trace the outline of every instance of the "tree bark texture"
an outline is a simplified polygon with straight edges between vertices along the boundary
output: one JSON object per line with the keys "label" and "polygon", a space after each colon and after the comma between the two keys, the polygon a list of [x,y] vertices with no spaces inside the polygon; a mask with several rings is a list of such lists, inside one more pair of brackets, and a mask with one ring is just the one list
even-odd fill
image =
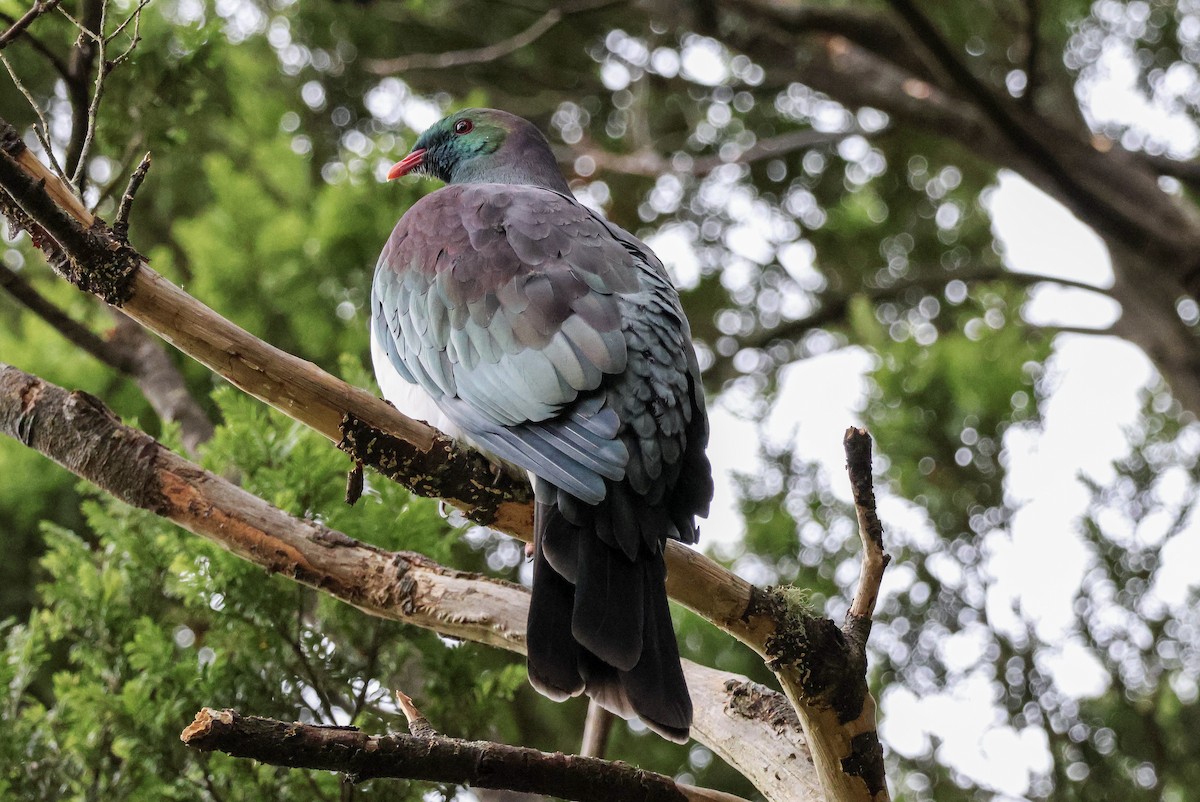
{"label": "tree bark texture", "polygon": [[373,737],[353,727],[323,726],[293,723],[204,708],[179,737],[187,746],[204,751],[217,751],[274,765],[343,772],[356,782],[385,777],[412,779],[537,793],[580,802],[746,802],[732,795],[677,784],[670,778],[621,763],[488,742],[474,742],[434,735],[425,737],[396,733]]}
{"label": "tree bark texture", "polygon": [[[174,454],[148,435],[121,423],[97,398],[81,392],[70,392],[10,366],[0,364],[0,432],[38,451],[126,503],[156,513],[262,567],[325,592],[374,615],[436,631],[440,634],[524,653],[528,590],[508,582],[447,568],[417,553],[380,550],[315,522],[294,518],[225,480]],[[695,711],[693,735],[747,777],[769,800],[822,800],[815,771],[795,715],[777,693],[763,692],[792,715],[761,716],[762,706],[742,703],[751,684],[743,677],[683,661]]]}

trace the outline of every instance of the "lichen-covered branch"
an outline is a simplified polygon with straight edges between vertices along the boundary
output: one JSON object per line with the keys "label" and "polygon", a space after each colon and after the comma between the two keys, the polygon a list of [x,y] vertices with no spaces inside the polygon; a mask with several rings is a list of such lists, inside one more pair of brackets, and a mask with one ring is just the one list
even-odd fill
{"label": "lichen-covered branch", "polygon": [[812,755],[825,799],[883,802],[888,799],[882,749],[877,732],[875,704],[866,684],[866,652],[853,648],[842,630],[832,621],[808,609],[803,592],[790,588],[774,588],[762,596],[763,612],[777,623],[764,648],[768,663],[794,707]]}

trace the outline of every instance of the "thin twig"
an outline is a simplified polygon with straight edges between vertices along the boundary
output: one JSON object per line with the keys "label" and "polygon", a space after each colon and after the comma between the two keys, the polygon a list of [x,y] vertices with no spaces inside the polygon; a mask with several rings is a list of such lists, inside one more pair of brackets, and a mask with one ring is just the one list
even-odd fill
{"label": "thin twig", "polygon": [[119,165],[111,171],[112,178],[99,190],[97,200],[91,207],[94,211],[100,208],[118,192],[118,179],[134,168],[134,153],[143,146],[143,136],[139,133],[132,133],[120,157],[114,159]]}
{"label": "thin twig", "polygon": [[49,136],[49,127],[46,119],[40,107],[30,92],[21,81],[10,63],[0,50],[0,63],[3,63],[11,78],[15,87],[19,90],[35,113],[40,123],[32,126],[35,135],[45,152],[52,168],[56,175],[66,181],[66,174],[56,158]]}
{"label": "thin twig", "polygon": [[141,0],[135,11],[107,37],[106,41],[111,42],[133,21],[133,30],[130,42],[126,50],[108,63],[110,71],[121,64],[130,56],[141,41],[140,30],[141,11],[149,4],[150,0]]}
{"label": "thin twig", "polygon": [[428,720],[415,705],[412,699],[399,689],[394,692],[397,703],[407,720],[410,732],[413,736],[421,738],[431,738],[439,736]]}
{"label": "thin twig", "polygon": [[[85,134],[77,158],[71,182],[81,195],[83,188],[81,182],[86,169],[88,157],[94,138],[97,126],[99,105],[103,94],[105,79],[110,69],[106,56],[107,40],[103,35],[107,14],[107,2],[102,2],[94,55],[96,65],[96,75],[93,95],[88,105]],[[79,109],[73,109],[74,113],[79,113]]]}
{"label": "thin twig", "polygon": [[131,175],[115,216],[112,228],[115,234],[123,240],[128,241],[129,218],[136,193],[145,179],[151,164],[151,155],[148,151],[143,157],[139,165]]}
{"label": "thin twig", "polygon": [[39,17],[58,6],[61,0],[49,0],[45,2],[38,0],[24,15],[12,23],[9,28],[0,34],[0,50],[22,35],[26,28]]}
{"label": "thin twig", "polygon": [[367,70],[378,75],[390,75],[418,69],[445,69],[473,64],[486,63],[497,60],[533,43],[561,21],[567,15],[595,10],[620,3],[625,0],[587,0],[552,7],[527,28],[508,38],[484,47],[439,53],[418,53],[386,59],[367,60]]}
{"label": "thin twig", "polygon": [[337,721],[334,712],[334,705],[327,690],[322,684],[318,675],[308,656],[303,644],[305,601],[307,589],[301,585],[297,585],[297,609],[295,619],[295,630],[294,637],[289,638],[280,625],[276,624],[275,628],[281,636],[289,645],[299,661],[300,665],[320,703],[320,708],[317,712],[324,716],[326,721],[331,722]]}
{"label": "thin twig", "polygon": [[[1085,290],[1111,297],[1111,290],[1071,278],[1010,271],[1000,267],[989,267],[975,270],[929,274],[918,271],[918,275],[903,278],[886,287],[865,287],[855,292],[819,297],[820,308],[805,317],[781,323],[777,326],[754,333],[740,341],[741,347],[762,348],[779,339],[794,339],[811,329],[835,322],[845,315],[851,298],[857,295],[873,301],[880,301],[901,296],[910,289],[941,287],[955,280],[970,284],[996,281],[1018,286],[1031,286],[1044,283]],[[1106,333],[1102,329],[1096,333]]]}
{"label": "thin twig", "polygon": [[344,500],[347,505],[353,506],[360,499],[364,489],[364,464],[360,461],[354,460],[352,466],[347,474],[347,482]]}
{"label": "thin twig", "polygon": [[140,19],[140,15],[151,0],[141,0],[133,12],[110,33],[105,37],[107,41],[111,42],[129,26],[131,22],[134,24],[135,31],[133,38],[137,39],[137,30]]}
{"label": "thin twig", "polygon": [[[97,51],[101,39],[96,32],[101,29],[106,10],[106,0],[79,0],[79,20],[64,12],[64,16],[75,26],[78,32],[68,63],[68,73],[64,80],[67,98],[71,108],[71,131],[66,145],[63,165],[68,175],[75,176],[83,146],[89,129],[90,88]],[[74,190],[79,191],[72,180]]]}
{"label": "thin twig", "polygon": [[[59,57],[47,44],[28,30],[22,32],[21,40],[28,42],[41,56],[47,60],[60,76],[66,79],[68,75],[66,64]],[[13,25],[17,20],[11,15],[0,12],[0,20]]]}
{"label": "thin twig", "polygon": [[374,676],[384,639],[382,635],[383,629],[378,620],[372,620],[372,633],[369,646],[366,652],[366,660],[362,673],[363,680],[358,691],[354,696],[354,706],[350,716],[350,724],[355,723],[365,708],[370,687],[370,682],[364,678]]}
{"label": "thin twig", "polygon": [[[731,159],[725,159],[718,155],[695,158],[684,172],[692,175],[703,176],[726,164],[747,164],[792,153],[800,150],[836,143],[854,135],[867,136],[873,135],[857,129],[840,132],[826,132],[804,129],[764,138]],[[667,172],[680,172],[673,161],[652,148],[643,148],[627,154],[615,154],[595,147],[562,149],[556,155],[568,158],[590,157],[598,169],[636,176],[655,177]]]}
{"label": "thin twig", "polygon": [[872,439],[865,429],[849,427],[844,436],[844,445],[847,461],[846,465],[850,481],[863,549],[861,574],[858,587],[846,617],[848,627],[858,632],[864,644],[871,627],[871,620],[877,601],[883,573],[891,558],[884,552],[882,524],[877,516],[872,474]]}
{"label": "thin twig", "polygon": [[82,34],[94,40],[98,40],[98,35],[89,29],[72,15],[64,8],[60,6],[57,9],[61,15],[65,17],[73,26],[80,30]]}

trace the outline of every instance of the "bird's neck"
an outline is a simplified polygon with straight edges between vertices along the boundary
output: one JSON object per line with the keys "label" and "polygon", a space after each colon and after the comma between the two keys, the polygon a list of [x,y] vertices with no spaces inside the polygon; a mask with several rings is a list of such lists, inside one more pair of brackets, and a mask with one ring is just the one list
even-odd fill
{"label": "bird's neck", "polygon": [[570,195],[570,188],[556,165],[552,163],[548,165],[535,162],[515,163],[489,165],[477,164],[465,165],[457,170],[451,177],[451,183],[456,184],[481,183],[494,183],[538,186],[565,194]]}
{"label": "bird's neck", "polygon": [[498,150],[485,157],[465,160],[458,165],[451,177],[451,183],[496,183],[538,186],[571,196],[570,189],[561,172],[548,142],[536,128],[530,126],[511,131]]}

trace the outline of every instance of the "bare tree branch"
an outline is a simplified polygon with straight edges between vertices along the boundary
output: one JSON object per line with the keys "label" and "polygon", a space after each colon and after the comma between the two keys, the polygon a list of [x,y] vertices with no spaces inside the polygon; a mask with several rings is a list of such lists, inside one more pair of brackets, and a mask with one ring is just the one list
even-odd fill
{"label": "bare tree branch", "polygon": [[412,699],[400,690],[395,690],[394,695],[397,703],[406,718],[410,733],[414,736],[421,738],[435,737],[437,733],[428,720],[416,707]]}
{"label": "bare tree branch", "polygon": [[654,802],[739,802],[738,796],[678,785],[670,777],[645,771],[623,763],[614,763],[594,758],[544,753],[537,750],[490,742],[472,742],[435,735],[421,737],[405,734],[370,736],[353,727],[322,726],[293,723],[204,708],[179,737],[187,746],[206,751],[219,751],[273,765],[335,771],[348,774],[354,782],[386,777],[412,779],[541,793],[579,802],[610,802],[615,799]]}
{"label": "bare tree branch", "polygon": [[[1161,242],[1144,224],[1144,217],[1123,204],[1113,203],[1107,193],[1094,191],[1090,185],[1078,178],[1061,157],[1053,142],[1068,136],[1048,121],[1012,103],[978,78],[947,43],[931,20],[910,0],[887,0],[906,23],[912,35],[954,79],[990,122],[1052,182],[1060,193],[1076,207],[1086,207],[1103,230],[1130,248],[1158,254],[1165,258],[1180,258],[1182,254],[1171,252],[1170,244],[1179,232]],[[1200,255],[1193,244],[1191,255],[1185,258],[1191,270],[1200,270]]]}
{"label": "bare tree branch", "polygon": [[18,19],[12,21],[9,28],[0,33],[0,49],[4,48],[21,36],[28,27],[39,17],[57,7],[62,0],[36,0],[28,12],[23,15]]}
{"label": "bare tree branch", "polygon": [[[726,164],[748,164],[823,145],[834,144],[854,135],[866,135],[863,131],[857,129],[841,132],[826,132],[807,129],[792,131],[760,140],[731,159],[724,159],[717,155],[694,158],[684,172],[698,176],[703,176]],[[581,157],[590,158],[598,169],[626,174],[653,178],[669,172],[680,172],[676,162],[653,149],[645,148],[632,153],[618,154],[596,147],[580,147],[556,148],[556,155],[560,161],[573,161]]]}
{"label": "bare tree branch", "polygon": [[[190,394],[182,375],[160,344],[118,310],[110,307],[116,326],[107,340],[98,337],[45,299],[17,274],[0,267],[0,283],[22,303],[82,349],[134,380],[161,420],[179,422],[182,441],[189,453],[195,453],[199,445],[211,437],[214,428],[206,413]],[[45,239],[45,232],[16,208],[7,211],[15,228],[30,228],[32,237]],[[83,210],[77,198],[60,184],[61,195],[77,210]],[[67,260],[63,250],[50,248],[51,262]],[[0,206],[8,206],[1,201],[4,195],[0,192]]]}
{"label": "bare tree branch", "polygon": [[191,455],[197,454],[200,446],[211,438],[214,432],[213,422],[191,394],[182,375],[161,343],[144,329],[117,309],[111,309],[116,324],[108,341],[120,349],[128,366],[127,371],[161,420],[178,423],[183,447]]}
{"label": "bare tree branch", "polygon": [[851,6],[833,6],[810,3],[782,3],[769,0],[728,0],[728,6],[751,19],[767,21],[772,28],[791,39],[821,35],[841,37],[890,62],[923,81],[937,83],[943,92],[954,92],[955,87],[921,49],[912,46],[892,15],[874,10]]}
{"label": "bare tree branch", "polygon": [[128,241],[129,216],[132,210],[132,206],[136,194],[147,175],[152,163],[151,155],[148,151],[143,157],[139,165],[131,175],[126,188],[122,196],[112,227],[115,234],[120,238]]}
{"label": "bare tree branch", "polygon": [[[960,281],[969,284],[999,282],[1015,286],[1033,286],[1045,283],[1094,292],[1111,297],[1112,290],[1074,279],[1011,271],[999,266],[950,272],[938,268],[934,273],[917,267],[914,275],[902,278],[887,286],[865,287],[853,292],[831,293],[818,296],[816,309],[808,315],[753,332],[739,339],[740,348],[766,348],[776,342],[795,342],[812,330],[841,324],[846,317],[851,299],[860,296],[876,303],[901,297],[912,288],[921,288],[932,292],[939,291],[952,281]],[[738,375],[729,358],[721,358],[706,372],[706,379],[719,382],[725,381]],[[1047,327],[1030,325],[1028,329],[1052,333],[1065,332],[1101,335],[1113,333],[1112,327],[1095,328],[1073,327]]]}
{"label": "bare tree branch", "polygon": [[97,82],[103,81],[101,77],[105,68],[103,62],[103,26],[107,5],[106,0],[83,0],[80,19],[76,19],[62,9],[58,9],[80,30],[68,64],[68,76],[65,81],[68,99],[72,110],[72,125],[65,156],[64,167],[72,185],[80,189],[79,181],[86,150],[94,130],[95,119],[91,109],[89,90],[92,72],[99,54],[101,62],[97,71]]}
{"label": "bare tree branch", "polygon": [[1165,156],[1143,153],[1135,153],[1136,157],[1144,162],[1160,175],[1176,178],[1194,191],[1200,191],[1200,162],[1175,159]]}
{"label": "bare tree branch", "polygon": [[[77,155],[71,182],[82,195],[83,180],[91,147],[93,143],[98,122],[99,105],[103,95],[105,80],[111,68],[106,51],[108,41],[104,35],[108,4],[105,0],[100,0],[100,14],[96,29],[97,36],[94,45],[94,58],[96,74],[90,100],[86,109],[84,133]],[[82,113],[82,109],[75,107],[72,112],[76,117]],[[69,157],[72,152],[73,140],[68,149]],[[85,84],[82,97],[86,97],[87,93]]]}
{"label": "bare tree branch", "polygon": [[47,323],[61,334],[70,342],[102,362],[122,372],[127,372],[128,364],[121,350],[97,335],[64,312],[57,306],[43,296],[19,274],[5,267],[0,266],[0,285],[16,300]]}
{"label": "bare tree branch", "polygon": [[11,367],[0,364],[0,431],[45,455],[124,502],[160,515],[252,562],[341,599],[373,615],[433,629],[447,635],[519,651],[523,649],[522,605],[527,605],[527,592],[518,586],[442,567],[415,553],[382,551],[317,523],[293,518],[226,480],[174,454],[145,433],[122,424],[99,400],[82,392],[70,392]]}
{"label": "bare tree branch", "polygon": [[850,481],[863,549],[862,568],[859,585],[847,614],[846,630],[858,642],[859,648],[865,649],[884,571],[892,558],[884,552],[883,527],[877,515],[872,476],[871,437],[865,429],[850,427],[844,435],[844,445],[847,461],[846,466]]}
{"label": "bare tree branch", "polygon": [[392,75],[414,70],[431,69],[438,70],[496,61],[533,43],[569,15],[598,9],[622,3],[627,0],[576,0],[552,7],[527,28],[508,38],[484,47],[440,53],[417,53],[386,59],[371,59],[366,61],[367,70],[378,75]]}
{"label": "bare tree branch", "polygon": [[[73,129],[71,142],[68,148],[68,170],[73,158],[75,166],[70,181],[81,193],[88,159],[98,124],[99,106],[104,94],[107,76],[128,58],[140,41],[140,15],[150,0],[141,0],[130,15],[110,34],[104,34],[108,4],[106,0],[96,0],[100,5],[99,18],[94,29],[85,27],[77,44],[75,53],[80,56],[80,63],[72,60],[67,81],[73,108]],[[132,23],[134,27],[128,47],[114,59],[108,59],[107,46]],[[95,79],[85,114],[81,104],[87,97],[87,83],[83,77],[89,65],[89,59],[95,62]],[[83,117],[82,141],[76,150],[80,116]],[[85,5],[84,26],[88,25],[92,5]],[[85,45],[88,33],[94,41]]]}
{"label": "bare tree branch", "polygon": [[110,33],[106,37],[107,41],[111,42],[132,24],[133,32],[130,37],[130,43],[126,50],[113,61],[114,66],[125,59],[136,47],[140,41],[140,25],[141,13],[149,4],[151,0],[141,0],[134,10]]}
{"label": "bare tree branch", "polygon": [[2,51],[0,51],[0,61],[4,66],[15,86],[25,99],[38,118],[38,122],[31,127],[35,136],[45,152],[52,168],[57,175],[65,177],[65,172],[57,160],[50,137],[49,125],[42,110],[29,90],[20,79],[16,72]]}
{"label": "bare tree branch", "polygon": [[182,377],[162,347],[148,336],[145,331],[114,309],[117,325],[109,339],[101,338],[72,318],[34,289],[23,277],[4,267],[0,267],[0,285],[19,302],[54,328],[70,342],[109,366],[133,379],[161,419],[179,423],[184,446],[191,454],[214,433],[212,423],[188,392]]}
{"label": "bare tree branch", "polygon": [[[33,49],[47,61],[60,76],[65,79],[67,75],[67,65],[47,44],[27,29],[21,32],[20,40],[28,42]],[[17,18],[0,11],[0,20],[12,24],[17,23]]]}
{"label": "bare tree branch", "polygon": [[[341,599],[371,615],[419,626],[449,636],[523,653],[529,591],[511,583],[444,567],[417,553],[386,551],[360,542],[314,521],[294,518],[244,490],[170,452],[144,433],[122,424],[95,397],[63,389],[11,367],[0,365],[0,433],[13,437],[127,503],[163,517],[257,565]],[[820,800],[816,776],[794,714],[759,715],[760,708],[737,703],[747,684],[745,678],[682,661],[695,708],[694,735],[742,773],[771,800]]]}

